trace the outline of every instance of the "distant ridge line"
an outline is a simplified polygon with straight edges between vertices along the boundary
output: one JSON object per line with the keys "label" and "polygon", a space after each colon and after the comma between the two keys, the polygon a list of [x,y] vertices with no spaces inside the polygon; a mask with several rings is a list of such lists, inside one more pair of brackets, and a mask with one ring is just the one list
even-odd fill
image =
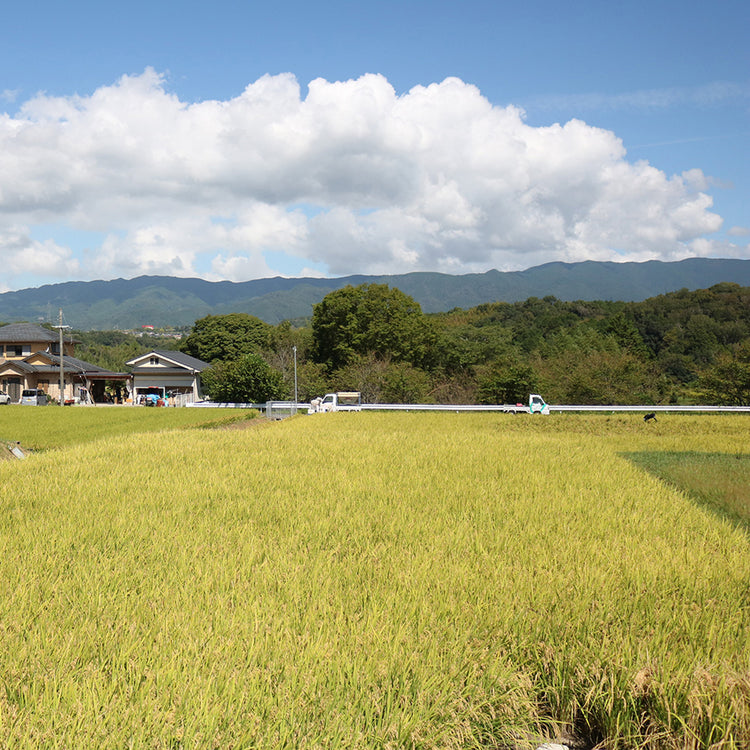
{"label": "distant ridge line", "polygon": [[679,261],[611,262],[585,261],[573,263],[551,262],[521,271],[501,272],[496,270],[460,275],[426,272],[386,275],[355,275],[333,278],[305,277],[301,278],[277,277],[237,282],[163,276],[143,276],[127,279],[64,282],[0,294],[0,320],[7,322],[22,321],[43,322],[60,307],[64,308],[66,319],[73,327],[82,330],[128,329],[150,324],[160,327],[192,325],[196,319],[211,314],[247,312],[271,323],[310,317],[313,305],[331,291],[351,284],[382,283],[397,287],[420,303],[424,312],[438,312],[498,301],[515,302],[532,297],[554,296],[562,300],[605,300],[636,301],[685,288],[691,290],[706,288],[723,281],[750,287],[750,259],[691,258]]}

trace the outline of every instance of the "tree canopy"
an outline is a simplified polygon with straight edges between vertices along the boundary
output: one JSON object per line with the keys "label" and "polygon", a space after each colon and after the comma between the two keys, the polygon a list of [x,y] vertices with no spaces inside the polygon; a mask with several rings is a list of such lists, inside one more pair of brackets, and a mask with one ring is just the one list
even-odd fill
{"label": "tree canopy", "polygon": [[232,360],[244,354],[266,348],[269,344],[274,328],[257,317],[244,313],[232,313],[224,315],[210,315],[196,321],[191,332],[181,347],[182,351],[206,362],[214,362],[220,360]]}
{"label": "tree canopy", "polygon": [[282,398],[287,396],[281,373],[274,369],[256,352],[249,352],[232,361],[218,361],[202,375],[204,389],[212,400],[222,402],[259,403]]}
{"label": "tree canopy", "polygon": [[435,354],[436,333],[414,298],[384,284],[363,284],[358,286],[348,286],[330,293],[312,309],[313,357],[330,371],[349,365],[356,357],[371,354],[398,362],[407,362],[415,366],[429,367]]}
{"label": "tree canopy", "polygon": [[736,346],[732,352],[720,355],[715,364],[704,373],[699,382],[700,389],[713,404],[740,406],[750,404],[750,340],[741,344]]}

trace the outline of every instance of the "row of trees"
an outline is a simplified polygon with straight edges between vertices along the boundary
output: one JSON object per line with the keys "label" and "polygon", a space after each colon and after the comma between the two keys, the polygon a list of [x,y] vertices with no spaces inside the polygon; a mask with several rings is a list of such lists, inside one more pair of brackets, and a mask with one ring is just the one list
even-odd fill
{"label": "row of trees", "polygon": [[[513,403],[526,400],[530,392],[541,392],[550,403],[750,403],[750,289],[727,283],[694,292],[684,290],[635,303],[599,301],[564,302],[553,297],[533,298],[517,303],[493,303],[426,316],[411,297],[384,284],[364,284],[333,291],[315,306],[310,323],[296,327],[287,322],[273,326],[244,313],[204,317],[196,322],[188,336],[174,346],[213,365],[204,375],[204,388],[214,400],[261,401],[293,397],[295,358],[299,399],[304,401],[332,390],[360,390],[367,402]],[[112,367],[112,359],[120,356],[120,363],[140,352],[132,349],[152,345],[151,341],[130,342],[124,334],[99,332],[82,335],[82,357]]]}
{"label": "row of trees", "polygon": [[553,297],[533,298],[517,303],[493,303],[432,315],[423,314],[417,302],[397,289],[378,284],[351,286],[332,292],[316,305],[309,325],[294,328],[287,322],[274,327],[246,314],[211,316],[199,320],[181,346],[184,351],[214,364],[204,380],[212,397],[257,400],[290,397],[293,391],[294,352],[296,347],[299,398],[303,401],[331,390],[360,390],[368,402],[513,403],[526,400],[530,391],[542,392],[549,401],[560,403],[621,403],[700,402],[741,404],[750,402],[750,289],[727,283],[694,292],[684,290],[637,303],[609,302],[563,302]]}

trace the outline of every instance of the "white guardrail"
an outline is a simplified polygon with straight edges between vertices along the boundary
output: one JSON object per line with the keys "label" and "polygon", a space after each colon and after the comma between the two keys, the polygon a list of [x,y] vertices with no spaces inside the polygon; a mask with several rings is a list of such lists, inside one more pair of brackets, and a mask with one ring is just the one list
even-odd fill
{"label": "white guardrail", "polygon": [[[707,412],[750,413],[750,406],[682,405],[558,405],[548,404],[550,412],[692,412],[696,413]],[[360,408],[364,411],[442,411],[465,412],[506,412],[514,410],[518,413],[528,413],[528,407],[509,405],[443,404],[362,404]],[[185,405],[190,407],[217,408],[256,409],[263,412],[270,418],[281,418],[296,413],[306,414],[311,404],[305,402],[283,401],[274,401],[265,403],[239,403],[197,402]]]}
{"label": "white guardrail", "polygon": [[[750,413],[750,406],[708,406],[692,405],[688,406],[672,405],[558,405],[548,404],[550,412],[575,412],[579,411],[606,412],[739,412]],[[507,405],[456,405],[434,404],[362,404],[362,410],[441,411],[477,411],[506,412],[514,410]],[[528,407],[516,407],[516,413],[528,413]]]}
{"label": "white guardrail", "polygon": [[550,411],[593,411],[612,412],[616,411],[627,412],[729,412],[750,413],[750,406],[681,405],[561,405],[549,405]]}
{"label": "white guardrail", "polygon": [[[221,408],[244,409],[254,409],[263,410],[267,407],[265,403],[244,403],[222,402],[199,401],[185,404],[186,407],[197,408]],[[299,407],[306,406],[299,403]]]}

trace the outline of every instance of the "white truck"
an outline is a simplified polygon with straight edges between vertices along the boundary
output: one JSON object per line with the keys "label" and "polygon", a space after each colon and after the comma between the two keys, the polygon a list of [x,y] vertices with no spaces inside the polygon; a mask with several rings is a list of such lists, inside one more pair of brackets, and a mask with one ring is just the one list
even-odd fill
{"label": "white truck", "polygon": [[549,405],[545,402],[541,395],[537,394],[530,394],[528,406],[522,404],[510,405],[503,405],[502,412],[509,413],[524,413],[550,415],[550,410]]}
{"label": "white truck", "polygon": [[340,392],[326,394],[324,397],[312,399],[309,413],[317,413],[341,411],[361,411],[362,407],[361,400],[361,393],[354,391],[338,391]]}

